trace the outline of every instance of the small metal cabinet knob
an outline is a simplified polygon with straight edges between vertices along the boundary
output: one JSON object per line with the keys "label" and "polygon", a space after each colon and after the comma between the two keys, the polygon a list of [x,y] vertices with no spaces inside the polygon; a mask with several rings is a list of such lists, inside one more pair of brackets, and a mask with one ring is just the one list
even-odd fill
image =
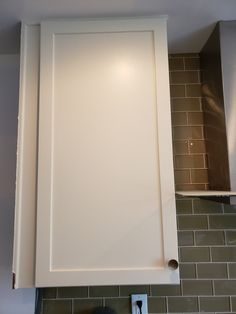
{"label": "small metal cabinet knob", "polygon": [[174,270],[178,269],[179,265],[178,261],[174,259],[170,259],[172,260],[169,260],[168,265],[168,267]]}

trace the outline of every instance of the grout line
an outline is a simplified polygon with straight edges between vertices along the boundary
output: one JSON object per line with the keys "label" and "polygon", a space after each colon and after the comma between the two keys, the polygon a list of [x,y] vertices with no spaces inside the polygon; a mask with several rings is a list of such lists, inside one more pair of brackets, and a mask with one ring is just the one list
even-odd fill
{"label": "grout line", "polygon": [[201,84],[201,80],[200,69],[198,71],[198,80],[199,84]]}
{"label": "grout line", "polygon": [[[179,245],[180,248],[209,248],[209,245],[190,245],[192,246],[188,245]],[[211,245],[212,248],[221,248],[225,246],[223,245],[218,244],[214,245]],[[179,232],[186,231],[192,231],[189,229],[187,230],[179,230]],[[236,246],[232,247],[235,248],[235,247]],[[223,262],[218,262],[221,263]],[[205,229],[204,231],[206,231]]]}
{"label": "grout line", "polygon": [[215,296],[215,280],[213,278],[212,283],[212,288],[213,296]]}
{"label": "grout line", "polygon": [[[177,86],[182,85],[202,85],[200,83],[196,82],[184,82],[180,83],[170,83],[171,87],[173,85],[179,85]],[[201,95],[197,96],[189,96],[185,98],[193,98],[191,97],[197,98],[195,97],[201,98]]]}
{"label": "grout line", "polygon": [[189,97],[187,95],[187,84],[185,82],[184,86],[185,96],[185,98]]}
{"label": "grout line", "polygon": [[[184,57],[182,53],[175,53],[171,54],[171,53],[168,55],[170,59],[191,59],[195,58],[200,59],[199,53],[193,53],[195,55],[192,56],[191,55],[192,53],[189,53],[184,54]],[[187,55],[189,54],[189,56]],[[196,55],[197,54],[197,57]]]}
{"label": "grout line", "polygon": [[194,229],[193,232],[193,245],[196,246],[196,233],[195,235],[196,231]]}
{"label": "grout line", "polygon": [[230,312],[232,312],[232,296],[229,296],[229,302],[230,308]]}
{"label": "grout line", "polygon": [[[186,168],[180,167],[174,167],[174,170],[178,171],[181,170],[207,170],[206,168],[200,167],[184,167]],[[196,184],[206,184],[209,182],[198,182]],[[191,182],[191,184],[195,184],[194,183]]]}
{"label": "grout line", "polygon": [[194,263],[195,269],[196,279],[201,279],[203,278],[199,278],[198,270],[197,263]]}
{"label": "grout line", "polygon": [[169,69],[169,72],[197,72],[201,70],[198,69],[185,69],[187,70],[181,69],[175,69],[171,68],[173,69]]}
{"label": "grout line", "polygon": [[227,246],[229,246],[227,244],[226,231],[226,230],[223,231],[224,237],[224,245]]}
{"label": "grout line", "polygon": [[207,215],[207,229],[210,230],[210,226],[209,215]]}
{"label": "grout line", "polygon": [[189,172],[190,172],[190,183],[193,184],[192,177],[192,173],[191,168]]}
{"label": "grout line", "polygon": [[232,278],[230,278],[229,269],[229,264],[227,261],[226,266],[227,274],[227,278],[228,280]]}
{"label": "grout line", "polygon": [[[180,96],[172,96],[169,98],[174,99],[200,99],[201,101],[202,97],[200,96],[190,96],[186,97]],[[197,110],[199,111],[197,112],[203,112],[201,111]],[[183,85],[185,84],[180,84]]]}
{"label": "grout line", "polygon": [[198,308],[198,312],[200,312],[200,298],[201,297],[197,296],[197,302]]}
{"label": "grout line", "polygon": [[71,302],[71,313],[73,314],[74,312],[74,299],[72,299]]}
{"label": "grout line", "polygon": [[211,264],[213,262],[212,255],[212,248],[210,246],[209,249],[210,260]]}
{"label": "grout line", "polygon": [[189,112],[186,112],[187,120],[187,125],[190,126],[189,119]]}
{"label": "grout line", "polygon": [[169,313],[168,298],[167,295],[166,297],[165,295],[166,307],[166,313]]}

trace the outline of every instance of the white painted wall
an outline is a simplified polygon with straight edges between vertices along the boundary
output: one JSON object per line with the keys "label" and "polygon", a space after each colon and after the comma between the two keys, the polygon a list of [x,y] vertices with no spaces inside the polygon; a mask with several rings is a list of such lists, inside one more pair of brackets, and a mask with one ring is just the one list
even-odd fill
{"label": "white painted wall", "polygon": [[0,314],[34,314],[35,289],[24,289],[12,290],[12,259],[14,216],[15,173],[16,159],[17,114],[18,112],[18,86],[19,64],[19,55],[0,55]]}

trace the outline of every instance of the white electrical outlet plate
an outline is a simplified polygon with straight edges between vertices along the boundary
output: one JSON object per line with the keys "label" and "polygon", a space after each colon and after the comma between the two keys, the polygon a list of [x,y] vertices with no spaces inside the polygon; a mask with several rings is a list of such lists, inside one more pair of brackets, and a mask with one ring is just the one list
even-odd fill
{"label": "white electrical outlet plate", "polygon": [[[148,314],[148,309],[147,298],[147,294],[134,294],[132,295],[131,296],[132,313],[133,314]],[[137,305],[137,301],[140,301],[138,300],[142,301],[142,313],[140,313],[139,307]]]}

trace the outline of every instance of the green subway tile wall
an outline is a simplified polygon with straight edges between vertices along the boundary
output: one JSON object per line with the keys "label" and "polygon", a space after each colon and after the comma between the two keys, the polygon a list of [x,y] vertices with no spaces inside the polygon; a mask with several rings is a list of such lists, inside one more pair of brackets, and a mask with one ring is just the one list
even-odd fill
{"label": "green subway tile wall", "polygon": [[169,59],[170,71],[170,81],[171,101],[172,117],[173,137],[175,176],[176,190],[207,190],[209,185],[208,178],[208,168],[205,144],[205,140],[203,122],[202,101],[201,92],[199,54],[178,54],[176,55],[170,55]]}
{"label": "green subway tile wall", "polygon": [[[180,273],[181,285],[160,285],[88,287],[49,288],[41,289],[42,295],[41,314],[91,314],[94,307],[102,305],[111,307],[119,314],[131,314],[130,297],[131,293],[144,293],[148,295],[148,307],[149,313],[218,313],[236,313],[236,207],[208,201],[188,198],[188,199],[176,199],[177,209],[178,235],[179,247]],[[198,89],[199,79],[199,54],[170,55],[170,72],[171,84],[178,87],[172,87],[174,94],[172,101],[174,144],[174,152],[176,176],[176,185],[177,189],[208,189],[208,181],[205,172],[207,168],[204,138],[202,126],[201,95],[186,97],[187,88],[195,93]],[[197,84],[192,89],[187,86]],[[196,172],[203,169],[203,173]],[[193,177],[199,180],[193,181]]]}

